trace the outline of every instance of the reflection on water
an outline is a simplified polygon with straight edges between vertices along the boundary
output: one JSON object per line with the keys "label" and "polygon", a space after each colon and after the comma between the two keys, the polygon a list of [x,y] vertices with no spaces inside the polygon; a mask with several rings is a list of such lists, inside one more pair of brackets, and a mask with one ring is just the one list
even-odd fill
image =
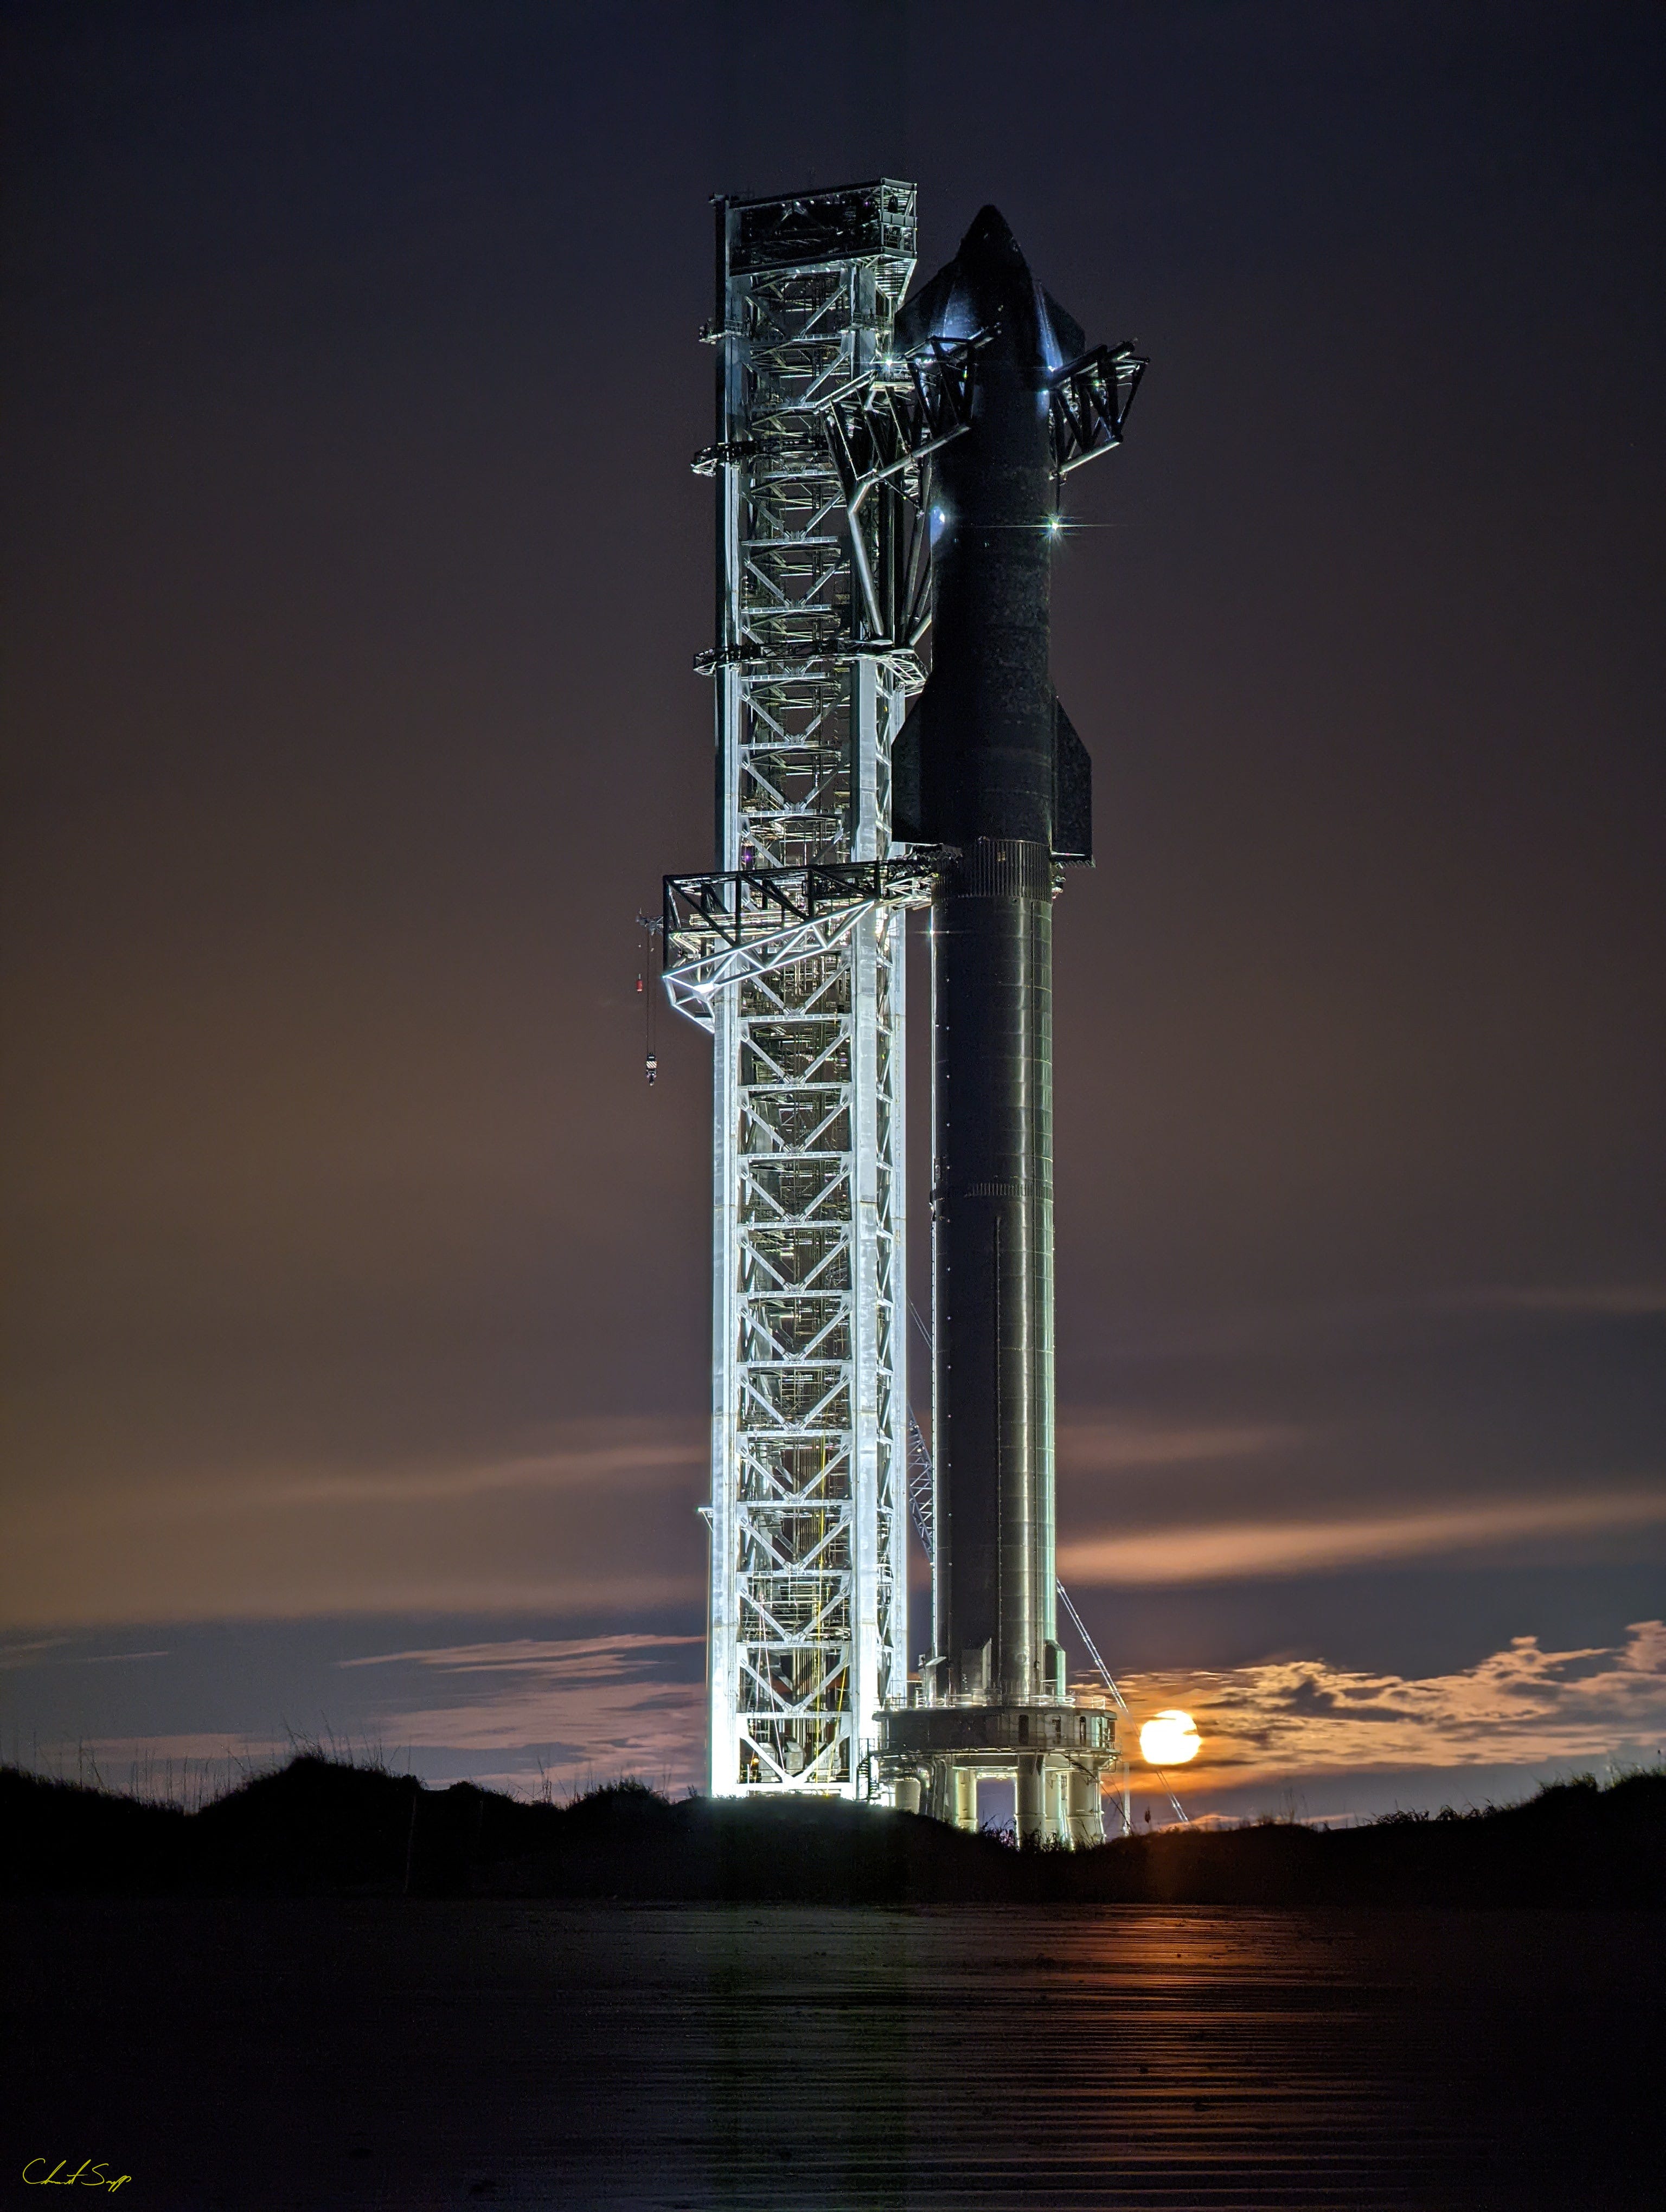
{"label": "reflection on water", "polygon": [[28,2133],[90,2130],[165,2212],[335,2205],[721,2208],[721,2212],[881,2212],[881,2208],[1310,2207],[1640,2204],[1646,2029],[1663,1947],[1657,1917],[1584,1914],[1252,1913],[1183,1909],[834,1911],[248,1902],[44,1905],[15,1916],[12,1947],[49,1978],[8,2099]]}

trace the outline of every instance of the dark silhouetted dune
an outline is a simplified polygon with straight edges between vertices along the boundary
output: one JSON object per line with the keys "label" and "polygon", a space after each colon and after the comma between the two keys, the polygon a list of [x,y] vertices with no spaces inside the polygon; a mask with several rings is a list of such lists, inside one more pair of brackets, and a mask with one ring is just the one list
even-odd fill
{"label": "dark silhouetted dune", "polygon": [[1300,1906],[1323,1904],[1666,1905],[1666,1772],[1645,1770],[1602,1787],[1590,1781],[1558,1784],[1521,1804],[1463,1815],[1400,1816],[1339,1832],[1282,1823],[1156,1832],[1085,1852],[1019,1855],[995,1835],[964,1835],[924,1819],[837,1802],[668,1800],[635,1782],[599,1789],[566,1805],[528,1804],[462,1783],[440,1791],[369,1765],[302,1755],[192,1813],[8,1770],[0,1772],[0,1883],[8,1893],[480,1895],[702,1902],[850,1903],[1147,1903]]}

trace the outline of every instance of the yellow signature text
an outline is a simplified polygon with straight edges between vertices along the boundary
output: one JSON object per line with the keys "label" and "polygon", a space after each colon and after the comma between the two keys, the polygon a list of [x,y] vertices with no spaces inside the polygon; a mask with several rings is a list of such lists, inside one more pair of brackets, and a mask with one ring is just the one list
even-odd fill
{"label": "yellow signature text", "polygon": [[65,2186],[78,2185],[102,2188],[114,2191],[133,2179],[126,2173],[112,2176],[107,2172],[107,2161],[94,2162],[87,2158],[72,2172],[65,2172],[69,2160],[61,2159],[49,2172],[35,2172],[48,2166],[45,2156],[30,2160],[22,2170],[21,2178],[26,2185],[35,2186],[53,2185]]}

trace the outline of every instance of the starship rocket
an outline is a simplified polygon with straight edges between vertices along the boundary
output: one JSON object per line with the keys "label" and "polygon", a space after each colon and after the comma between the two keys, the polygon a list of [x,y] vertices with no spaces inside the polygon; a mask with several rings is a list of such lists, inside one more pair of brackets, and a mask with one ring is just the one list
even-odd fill
{"label": "starship rocket", "polygon": [[[1052,913],[1065,864],[1091,859],[1089,760],[1054,692],[1049,665],[1049,586],[1058,495],[1050,415],[1055,375],[1085,353],[1084,332],[1037,282],[999,211],[985,207],[950,263],[900,313],[894,342],[903,353],[932,339],[976,340],[970,428],[936,454],[932,486],[933,668],[893,752],[893,828],[896,836],[947,849],[931,907],[934,1500],[933,1650],[923,1662],[916,1705],[882,1716],[882,1749],[893,1775],[909,1763],[939,1816],[967,1821],[978,1774],[1015,1773],[1019,1837],[1087,1840],[1098,1826],[1098,1772],[1115,1753],[1110,1715],[1072,1708],[1055,1620]],[[917,1802],[905,1781],[897,1802]]]}

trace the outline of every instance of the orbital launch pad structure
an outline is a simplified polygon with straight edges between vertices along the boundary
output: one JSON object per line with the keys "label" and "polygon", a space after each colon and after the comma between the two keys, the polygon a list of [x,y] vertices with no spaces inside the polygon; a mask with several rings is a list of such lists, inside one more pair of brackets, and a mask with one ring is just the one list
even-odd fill
{"label": "orbital launch pad structure", "polygon": [[[702,660],[716,681],[718,870],[666,879],[663,939],[667,991],[714,1039],[714,1400],[709,1638],[711,1787],[714,1794],[806,1792],[874,1798],[974,1826],[980,1777],[1012,1779],[1020,1842],[1099,1840],[1100,1778],[1118,1756],[1114,1718],[1103,1702],[1073,1698],[1056,1628],[1054,1535],[1051,908],[1068,864],[1091,860],[1090,766],[1050,684],[1049,581],[1063,476],[1117,443],[1143,365],[1130,348],[1096,348],[1036,282],[1000,214],[984,209],[952,261],[913,298],[915,188],[886,180],[775,199],[718,202],[718,440],[695,464],[719,482],[719,642]],[[909,1679],[905,1543],[909,1432],[904,1263],[903,926],[908,908],[929,908],[932,986],[933,1449],[921,1530],[933,1565],[932,1646]]]}

